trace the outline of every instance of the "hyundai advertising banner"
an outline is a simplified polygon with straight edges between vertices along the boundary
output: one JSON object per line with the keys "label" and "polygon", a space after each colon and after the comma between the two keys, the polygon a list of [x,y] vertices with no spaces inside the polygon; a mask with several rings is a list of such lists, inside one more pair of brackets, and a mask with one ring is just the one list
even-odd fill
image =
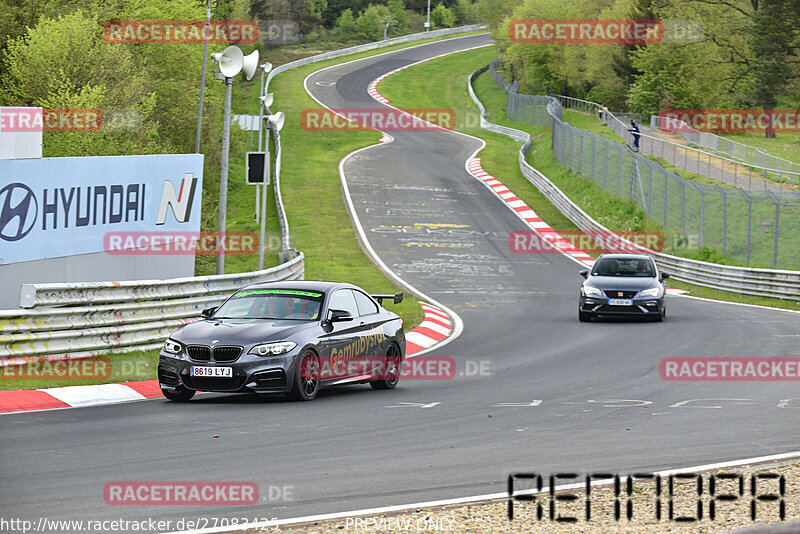
{"label": "hyundai advertising banner", "polygon": [[108,242],[107,235],[122,232],[153,232],[168,234],[172,232],[199,232],[200,226],[203,158],[201,154],[177,155],[148,155],[0,160],[0,264],[6,264],[81,254],[103,252]]}

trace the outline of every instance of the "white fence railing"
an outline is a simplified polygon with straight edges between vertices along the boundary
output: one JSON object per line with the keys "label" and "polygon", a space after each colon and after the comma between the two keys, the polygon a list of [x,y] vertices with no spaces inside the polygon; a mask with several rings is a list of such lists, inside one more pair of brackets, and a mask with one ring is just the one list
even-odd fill
{"label": "white fence railing", "polygon": [[302,279],[304,271],[304,255],[300,254],[282,265],[255,272],[159,280],[54,284],[29,284],[22,287],[21,306],[29,309],[0,311],[0,357],[65,354],[86,354],[109,351],[113,349],[148,349],[156,347],[175,329],[198,319],[202,309],[216,305],[234,291],[245,285],[261,282]]}
{"label": "white fence railing", "polygon": [[[638,248],[653,255],[660,268],[669,273],[674,279],[698,285],[742,294],[800,300],[800,272],[794,271],[765,269],[723,265],[677,257],[667,254],[652,252],[620,238],[630,246]],[[582,231],[608,236],[612,232],[592,218],[573,202],[551,181],[526,161],[526,156],[531,147],[531,136],[526,132],[494,124],[485,119],[486,110],[473,90],[472,83],[477,76],[487,70],[488,66],[473,72],[468,81],[468,93],[482,112],[481,126],[490,131],[503,134],[525,143],[520,149],[518,157],[520,168],[523,174],[553,205]],[[558,110],[553,109],[550,114],[556,119]],[[553,97],[555,107],[560,107],[560,102]],[[548,104],[548,112],[552,108]]]}

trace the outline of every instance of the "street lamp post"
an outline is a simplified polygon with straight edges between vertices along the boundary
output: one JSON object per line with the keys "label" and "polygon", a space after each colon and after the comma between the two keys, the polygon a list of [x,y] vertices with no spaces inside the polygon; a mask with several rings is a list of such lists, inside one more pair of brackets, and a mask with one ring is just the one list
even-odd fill
{"label": "street lamp post", "polygon": [[260,242],[259,245],[259,270],[264,269],[264,258],[266,235],[266,217],[267,185],[269,184],[270,168],[271,163],[270,158],[269,143],[271,130],[274,128],[276,132],[281,130],[285,121],[285,117],[283,112],[271,113],[269,107],[273,100],[272,93],[261,97],[268,115],[263,118],[266,119],[266,142],[264,148],[264,164],[263,187],[261,201]]}
{"label": "street lamp post", "polygon": [[430,0],[428,0],[427,5],[427,13],[426,32],[429,31],[430,31]]}
{"label": "street lamp post", "polygon": [[229,152],[230,138],[230,113],[232,90],[232,84],[233,78],[227,76],[224,81],[225,85],[224,116],[220,183],[218,227],[216,269],[216,274],[224,274],[224,268],[225,258],[224,251],[220,252],[219,240],[224,234],[226,227],[226,218],[228,175]]}
{"label": "street lamp post", "polygon": [[[271,71],[273,65],[269,62],[266,62],[260,66],[261,76],[259,90],[259,118],[258,122],[259,126],[258,137],[258,151],[262,152],[262,134],[263,112],[265,104],[265,93],[264,78],[267,73]],[[256,188],[255,209],[256,214],[255,221],[258,222],[260,210],[259,208],[260,186],[258,183]],[[265,105],[270,106],[271,101]]]}
{"label": "street lamp post", "polygon": [[216,269],[216,274],[224,274],[225,252],[218,241],[223,238],[226,227],[227,194],[230,135],[230,125],[232,86],[233,78],[243,71],[249,81],[254,74],[258,63],[258,50],[254,51],[246,57],[238,46],[230,45],[221,53],[216,53],[211,55],[220,68],[215,77],[225,83],[224,115],[221,164],[218,227]]}

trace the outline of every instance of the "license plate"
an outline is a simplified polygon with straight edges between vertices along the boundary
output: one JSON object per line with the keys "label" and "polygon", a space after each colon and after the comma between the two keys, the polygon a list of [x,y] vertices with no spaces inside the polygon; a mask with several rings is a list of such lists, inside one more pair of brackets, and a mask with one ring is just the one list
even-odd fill
{"label": "license plate", "polygon": [[197,377],[229,378],[232,377],[232,367],[218,367],[196,366],[192,366],[190,369],[190,376]]}
{"label": "license plate", "polygon": [[629,299],[609,299],[608,301],[608,305],[617,306],[631,306],[633,305],[633,301]]}

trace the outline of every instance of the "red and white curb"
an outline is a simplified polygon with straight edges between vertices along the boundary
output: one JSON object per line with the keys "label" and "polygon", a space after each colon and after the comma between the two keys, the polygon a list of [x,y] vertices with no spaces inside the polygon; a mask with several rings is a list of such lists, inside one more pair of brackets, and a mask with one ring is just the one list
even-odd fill
{"label": "red and white curb", "polygon": [[78,386],[72,386],[34,390],[0,391],[0,414],[29,411],[35,411],[111,404],[163,397],[157,380],[142,381],[117,384],[109,384]]}
{"label": "red and white curb", "polygon": [[[128,383],[73,386],[31,390],[0,391],[0,414],[114,404],[163,397],[157,380],[126,382]],[[436,306],[423,302],[424,320],[418,327],[406,334],[406,350],[408,358],[425,349],[429,349],[449,336],[453,329],[451,321],[447,314]],[[18,358],[20,364],[29,359]]]}
{"label": "red and white curb", "polygon": [[519,198],[507,187],[501,182],[483,170],[480,163],[480,158],[471,158],[468,163],[469,172],[490,187],[500,199],[513,209],[527,222],[529,227],[561,252],[588,266],[592,266],[595,260],[592,256],[577,248],[568,240],[564,238],[539,217],[524,201]]}
{"label": "red and white curb", "polygon": [[377,86],[380,81],[389,76],[396,73],[401,71],[411,66],[412,65],[406,65],[384,74],[380,76],[371,82],[368,86],[368,92],[370,96],[379,102],[386,104],[388,104],[389,100],[382,96],[377,90]]}
{"label": "red and white curb", "polygon": [[445,339],[452,333],[453,329],[452,323],[448,315],[442,309],[422,301],[421,305],[424,311],[424,319],[422,323],[413,330],[406,334],[406,350],[409,357],[422,350],[430,348]]}
{"label": "red and white curb", "polygon": [[[562,253],[569,256],[588,267],[593,266],[596,260],[584,251],[574,246],[571,241],[564,238],[539,217],[525,202],[520,199],[507,187],[501,182],[483,170],[479,158],[471,158],[468,163],[468,169],[470,173],[490,187],[495,193],[499,197],[522,217],[528,224],[531,229],[550,243]],[[667,288],[667,293],[678,295],[689,292],[674,288]]]}

